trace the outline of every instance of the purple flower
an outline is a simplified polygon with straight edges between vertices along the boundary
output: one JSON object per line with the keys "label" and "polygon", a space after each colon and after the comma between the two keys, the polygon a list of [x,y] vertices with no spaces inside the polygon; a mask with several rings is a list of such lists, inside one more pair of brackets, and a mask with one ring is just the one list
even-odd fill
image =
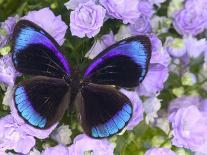
{"label": "purple flower", "polygon": [[182,34],[183,35],[196,35],[202,32],[207,26],[207,1],[205,0],[187,0],[185,4],[185,8],[179,11],[174,14],[174,19],[173,24],[178,33]]}
{"label": "purple flower", "polygon": [[[130,0],[130,4],[128,0],[100,0],[100,4],[102,4],[105,8],[107,10],[107,14],[112,17],[115,18],[122,20],[125,24],[130,23],[135,23],[136,19],[138,19],[139,18],[141,14],[138,8],[139,8],[139,1],[137,0]],[[141,6],[140,7],[142,10]]]}
{"label": "purple flower", "polygon": [[95,35],[99,33],[100,29],[103,24],[106,10],[102,7],[103,6],[97,5],[92,1],[88,1],[87,3],[83,3],[78,6],[75,10],[71,12],[70,17],[70,28],[72,35],[75,35],[82,38],[86,36],[90,38],[94,37]]}
{"label": "purple flower", "polygon": [[14,85],[14,81],[16,77],[20,75],[21,74],[17,72],[14,67],[11,59],[11,55],[9,54],[7,55],[6,55],[0,58],[0,82],[2,82],[6,84],[11,86]]}
{"label": "purple flower", "polygon": [[136,35],[143,34],[151,32],[150,20],[149,18],[145,16],[142,16],[138,18],[134,24],[130,24],[130,25],[129,27],[133,34]]}
{"label": "purple flower", "polygon": [[195,58],[199,57],[206,49],[207,45],[207,42],[205,38],[198,40],[198,39],[191,36],[187,36],[189,37],[185,37],[184,40],[187,52],[190,57]]}
{"label": "purple flower", "polygon": [[142,16],[144,16],[150,18],[152,16],[153,12],[153,4],[149,1],[151,0],[139,0],[138,9]]}
{"label": "purple flower", "polygon": [[148,72],[145,78],[138,88],[138,92],[140,95],[149,96],[155,95],[156,93],[160,91],[164,88],[164,84],[168,77],[168,66],[170,62],[170,58],[168,53],[163,49],[161,41],[154,35],[149,35],[151,41],[152,47],[152,53]]}
{"label": "purple flower", "polygon": [[63,145],[56,145],[58,146],[48,148],[44,151],[43,151],[41,155],[58,155],[56,154],[65,155],[70,155],[68,148]]}
{"label": "purple flower", "polygon": [[[64,4],[67,9],[70,10],[74,10],[80,5],[78,4],[82,4],[88,2],[88,0],[69,0],[68,2]],[[98,3],[98,0],[90,0],[96,3]]]}
{"label": "purple flower", "polygon": [[95,154],[104,155],[113,155],[114,148],[112,144],[111,144],[105,139],[100,140],[94,139],[93,139],[89,137],[84,134],[82,134],[75,137],[74,142],[69,148],[69,154],[74,155],[81,155],[87,152],[92,152],[92,154],[97,155]]}
{"label": "purple flower", "polygon": [[142,102],[137,93],[138,92],[132,91],[128,91],[124,89],[119,90],[126,95],[130,100],[133,106],[133,114],[131,119],[128,125],[127,126],[127,130],[133,130],[134,126],[135,127],[143,120],[144,116],[144,108]]}
{"label": "purple flower", "polygon": [[18,16],[14,16],[16,17],[8,17],[7,20],[2,23],[1,24],[0,22],[1,26],[0,28],[3,34],[2,35],[0,31],[0,48],[7,44],[8,43],[13,32],[14,27],[18,19]]}
{"label": "purple flower", "polygon": [[25,16],[20,19],[26,19],[31,21],[38,25],[46,31],[61,45],[64,43],[64,37],[66,33],[67,27],[68,29],[67,25],[62,21],[60,14],[59,16],[55,16],[53,12],[48,8],[44,8],[37,11],[31,11]]}
{"label": "purple flower", "polygon": [[167,148],[152,148],[148,150],[144,155],[176,155],[176,153],[171,150]]}
{"label": "purple flower", "polygon": [[12,115],[8,115],[0,119],[0,150],[2,151],[14,149],[15,151],[20,153],[27,154],[30,150],[35,144],[35,139],[31,136],[24,132],[15,121]]}
{"label": "purple flower", "polygon": [[113,33],[114,32],[110,32],[109,34],[104,35],[98,40],[97,40],[90,50],[89,50],[85,56],[86,57],[87,57],[91,59],[95,58],[98,54],[111,45],[115,43],[115,39]]}
{"label": "purple flower", "polygon": [[199,97],[196,97],[184,96],[174,100],[170,103],[169,114],[169,120],[172,124],[172,129],[173,139],[172,141],[173,145],[180,147],[184,147],[200,153],[206,153],[207,143],[207,101],[203,100]]}
{"label": "purple flower", "polygon": [[167,37],[165,43],[165,45],[164,46],[166,51],[172,56],[176,58],[178,58],[183,57],[186,53],[187,49],[186,48],[185,43],[183,39],[177,38]]}

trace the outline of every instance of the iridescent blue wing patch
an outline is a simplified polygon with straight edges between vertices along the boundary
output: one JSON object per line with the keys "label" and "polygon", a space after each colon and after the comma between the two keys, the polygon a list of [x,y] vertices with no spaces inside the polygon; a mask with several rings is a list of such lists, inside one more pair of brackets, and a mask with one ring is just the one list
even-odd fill
{"label": "iridescent blue wing patch", "polygon": [[18,85],[17,86],[14,93],[14,102],[17,110],[20,116],[29,124],[37,128],[45,129],[50,127],[62,118],[64,112],[68,105],[69,101],[69,92],[70,92],[68,87],[65,83],[64,80],[55,78],[51,78],[43,76],[37,76],[35,77],[24,81]]}
{"label": "iridescent blue wing patch", "polygon": [[81,91],[77,98],[78,102],[80,105],[81,125],[82,123],[83,128],[87,135],[94,138],[104,138],[109,137],[120,132],[128,123],[132,115],[132,111],[133,111],[131,102],[130,101],[126,96],[111,86],[93,84],[89,84],[84,86]]}
{"label": "iridescent blue wing patch", "polygon": [[151,43],[148,37],[146,36],[138,36],[134,37],[128,38],[117,43],[106,49],[97,56],[88,67],[85,72],[84,77],[88,81],[92,83],[101,84],[105,84],[114,85],[122,87],[135,87],[141,82],[142,82],[147,72],[150,59],[151,55]]}
{"label": "iridescent blue wing patch", "polygon": [[61,53],[59,50],[59,46],[55,40],[45,31],[41,28],[35,24],[29,21],[25,20],[20,20],[16,25],[14,29],[13,37],[12,38],[12,58],[15,68],[20,72],[25,74],[36,75],[41,75],[59,78],[61,78],[65,75],[70,75],[71,71],[71,70],[68,63],[66,59]]}

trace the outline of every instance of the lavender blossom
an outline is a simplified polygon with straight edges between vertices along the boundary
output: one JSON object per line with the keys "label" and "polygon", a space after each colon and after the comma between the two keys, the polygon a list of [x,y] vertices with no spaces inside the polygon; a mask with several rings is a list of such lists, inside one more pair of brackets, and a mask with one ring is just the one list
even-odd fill
{"label": "lavender blossom", "polygon": [[2,47],[8,43],[9,43],[9,41],[13,32],[14,27],[18,19],[18,16],[14,16],[16,17],[8,17],[7,20],[1,23],[0,24],[0,48]]}
{"label": "lavender blossom", "polygon": [[107,15],[109,15],[111,17],[116,18],[122,20],[125,24],[130,23],[135,23],[136,19],[138,19],[139,18],[141,14],[138,8],[139,6],[139,1],[137,0],[131,0],[130,3],[126,0],[100,0],[100,4],[107,10]]}
{"label": "lavender blossom", "polygon": [[186,53],[187,49],[186,48],[185,43],[183,39],[177,38],[167,37],[164,45],[166,51],[172,56],[176,58],[178,58],[183,57]]}
{"label": "lavender blossom", "polygon": [[134,126],[135,127],[143,120],[144,116],[144,109],[143,104],[137,93],[138,92],[132,91],[128,91],[124,89],[121,89],[120,91],[127,96],[130,100],[132,104],[133,108],[133,114],[131,119],[128,125],[127,126],[127,130],[133,130]]}
{"label": "lavender blossom", "polygon": [[15,151],[20,153],[27,154],[30,150],[35,144],[35,139],[31,136],[24,132],[15,121],[12,115],[8,115],[0,119],[0,142],[1,140],[0,146],[0,150],[2,151],[14,149]]}
{"label": "lavender blossom", "polygon": [[185,3],[185,7],[181,10],[175,13],[174,15],[174,19],[173,24],[178,33],[179,33],[182,35],[194,35],[194,36],[204,31],[205,28],[206,30],[207,24],[207,1],[203,0],[187,0]]}
{"label": "lavender blossom", "polygon": [[200,153],[206,153],[207,143],[207,131],[206,133],[207,127],[207,104],[206,100],[202,100],[200,97],[196,97],[184,96],[174,100],[170,103],[169,114],[169,120],[172,124],[173,131],[172,129],[173,138],[172,142],[174,146],[187,148]]}
{"label": "lavender blossom", "polygon": [[67,25],[62,21],[60,14],[59,16],[55,16],[53,12],[48,8],[44,8],[37,11],[31,11],[25,16],[20,19],[26,19],[31,21],[38,25],[46,31],[56,40],[59,45],[62,45],[64,42],[64,37],[66,33],[67,27],[68,29]]}
{"label": "lavender blossom", "polygon": [[56,141],[60,144],[62,144],[66,145],[71,143],[71,138],[70,136],[72,135],[72,131],[69,129],[69,125],[61,125],[59,128],[52,133],[51,138]]}
{"label": "lavender blossom", "polygon": [[148,150],[144,155],[176,155],[176,153],[171,150],[167,148],[152,148]]}
{"label": "lavender blossom", "polygon": [[134,24],[130,24],[130,25],[129,27],[133,34],[136,35],[150,33],[151,31],[150,21],[149,17],[143,16],[142,16],[138,18]]}
{"label": "lavender blossom", "polygon": [[100,29],[103,24],[106,10],[102,7],[103,6],[97,5],[92,1],[88,1],[88,2],[80,4],[75,10],[71,12],[70,17],[70,28],[72,35],[78,36],[78,37],[82,38],[86,36],[90,38],[94,37],[95,35],[99,33]]}
{"label": "lavender blossom", "polygon": [[73,143],[69,148],[69,154],[80,155],[81,155],[87,152],[91,152],[96,155],[96,154],[101,155],[113,155],[114,148],[112,144],[109,143],[106,139],[98,140],[97,139],[93,139],[89,137],[84,134],[83,134],[76,136]]}
{"label": "lavender blossom", "polygon": [[17,72],[14,67],[12,61],[10,53],[9,55],[6,55],[0,58],[0,82],[2,82],[10,86],[13,86],[14,85],[14,81],[16,77],[20,75],[21,74]]}

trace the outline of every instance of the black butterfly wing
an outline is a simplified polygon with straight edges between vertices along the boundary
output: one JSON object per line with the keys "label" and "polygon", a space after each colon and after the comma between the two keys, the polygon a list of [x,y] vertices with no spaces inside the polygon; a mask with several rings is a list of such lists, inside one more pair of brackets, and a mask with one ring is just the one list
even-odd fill
{"label": "black butterfly wing", "polygon": [[114,85],[122,87],[129,87],[127,88],[135,87],[143,80],[147,72],[150,59],[151,55],[151,43],[148,37],[146,36],[137,36],[129,38],[128,38],[117,43],[106,49],[97,56],[88,67],[85,72],[84,77],[85,81],[87,81],[91,83],[102,84]]}
{"label": "black butterfly wing", "polygon": [[25,74],[36,75],[41,75],[59,78],[61,78],[66,75],[70,75],[71,71],[70,67],[65,57],[61,54],[59,50],[59,46],[55,40],[45,31],[41,28],[35,24],[29,21],[25,20],[20,20],[16,25],[14,29],[13,37],[12,38],[12,58],[15,68],[20,72]]}
{"label": "black butterfly wing", "polygon": [[90,136],[96,138],[103,138],[111,136],[119,132],[126,126],[130,119],[132,115],[132,105],[130,101],[126,96],[110,85],[130,88],[138,86],[140,82],[142,82],[147,72],[150,59],[151,55],[151,44],[149,38],[145,36],[136,36],[121,41],[113,45],[102,52],[96,57],[88,67],[85,72],[83,82],[84,80],[84,85],[81,92],[78,97],[81,111],[81,121],[85,132]]}
{"label": "black butterfly wing", "polygon": [[84,87],[78,95],[76,100],[76,104],[80,106],[80,118],[82,126],[87,135],[94,138],[105,138],[113,135],[119,132],[126,126],[130,119],[132,115],[132,106],[130,100],[123,94],[111,86],[107,85],[102,85],[94,84],[90,83]]}
{"label": "black butterfly wing", "polygon": [[65,80],[55,78],[51,78],[43,76],[37,76],[35,77],[24,81],[18,85],[17,86],[15,90],[14,97],[14,102],[20,116],[29,124],[35,127],[43,129],[51,127],[54,124],[61,119],[68,105],[70,96],[70,92],[69,88],[64,81]]}

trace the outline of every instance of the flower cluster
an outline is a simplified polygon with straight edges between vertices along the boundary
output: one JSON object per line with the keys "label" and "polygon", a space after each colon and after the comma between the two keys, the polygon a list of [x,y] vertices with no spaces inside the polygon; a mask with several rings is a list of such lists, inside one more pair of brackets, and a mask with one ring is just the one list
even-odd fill
{"label": "flower cluster", "polygon": [[[130,154],[157,155],[167,155],[186,154],[193,153],[197,155],[206,155],[207,149],[207,32],[207,0],[173,0],[169,1],[165,0],[70,0],[64,4],[55,1],[51,2],[50,9],[47,2],[37,2],[37,5],[32,5],[28,2],[24,2],[25,10],[19,14],[27,14],[21,17],[17,15],[21,9],[13,13],[14,17],[2,17],[0,13],[0,19],[4,18],[6,20],[0,23],[0,100],[3,102],[0,105],[0,126],[0,154],[4,155],[16,153],[18,154],[39,155],[54,155],[58,154],[67,155],[76,155],[93,154],[97,155]],[[118,135],[105,139],[93,139],[84,134],[80,124],[73,117],[73,113],[67,113],[62,120],[48,129],[42,130],[33,127],[29,125],[20,117],[14,104],[13,98],[15,85],[19,78],[28,78],[16,71],[12,61],[11,51],[13,31],[16,23],[23,19],[30,20],[42,28],[55,39],[71,62],[82,62],[83,56],[86,59],[93,59],[105,49],[117,42],[128,37],[139,35],[145,35],[150,39],[151,45],[151,56],[146,76],[142,82],[134,89],[120,88],[119,91],[128,97],[133,107],[133,112],[132,117],[123,131]],[[79,66],[86,67],[84,63]],[[35,8],[32,12],[29,8]],[[40,8],[44,3],[44,7]]]}

